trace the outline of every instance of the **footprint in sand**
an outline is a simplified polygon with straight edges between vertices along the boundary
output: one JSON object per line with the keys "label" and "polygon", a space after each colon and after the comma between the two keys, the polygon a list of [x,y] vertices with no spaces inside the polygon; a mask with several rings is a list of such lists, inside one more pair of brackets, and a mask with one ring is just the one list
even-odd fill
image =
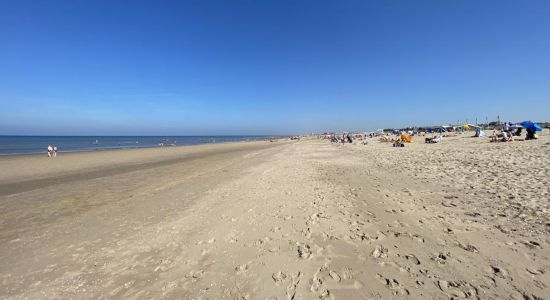
{"label": "footprint in sand", "polygon": [[279,231],[282,229],[279,227],[274,227],[269,230],[274,233]]}
{"label": "footprint in sand", "polygon": [[339,274],[334,271],[331,270],[329,273],[329,275],[334,281],[339,282],[341,281],[341,278]]}
{"label": "footprint in sand", "polygon": [[305,244],[297,243],[297,247],[298,257],[304,259],[308,259],[311,257],[312,253],[310,246],[307,244]]}
{"label": "footprint in sand", "polygon": [[539,243],[535,241],[522,241],[521,243],[525,245],[527,247],[531,249],[540,248],[542,248],[540,244],[541,243]]}
{"label": "footprint in sand", "polygon": [[396,296],[405,296],[410,294],[409,290],[405,288],[395,279],[386,278],[380,274],[376,274],[376,279],[377,277],[378,281],[385,285],[388,289],[392,290],[392,293]]}
{"label": "footprint in sand", "polygon": [[489,273],[493,274],[493,275],[504,279],[509,277],[508,274],[508,272],[504,269],[500,267],[495,265],[491,265],[489,269],[488,268]]}
{"label": "footprint in sand", "polygon": [[534,294],[530,294],[529,292],[518,289],[511,297],[511,299],[517,299],[534,300],[538,300],[545,299],[541,297]]}
{"label": "footprint in sand", "polygon": [[247,271],[249,268],[249,266],[251,262],[249,262],[244,264],[243,264],[236,267],[235,266],[235,271],[238,273],[242,273]]}
{"label": "footprint in sand", "polygon": [[204,271],[202,270],[192,270],[184,277],[195,279],[199,279],[204,276]]}
{"label": "footprint in sand", "polygon": [[414,240],[420,243],[424,243],[425,241],[423,237],[417,234],[413,234],[412,237]]}
{"label": "footprint in sand", "polygon": [[168,259],[162,259],[154,270],[154,272],[158,272],[159,271],[163,272],[173,267],[173,264],[172,260]]}
{"label": "footprint in sand", "polygon": [[280,285],[287,277],[288,276],[284,273],[280,271],[272,274],[272,278],[274,281],[276,285]]}
{"label": "footprint in sand", "polygon": [[419,259],[414,255],[412,254],[408,254],[410,255],[405,255],[405,258],[409,261],[416,265],[419,265],[420,263]]}
{"label": "footprint in sand", "polygon": [[473,253],[477,253],[479,252],[477,248],[474,246],[470,244],[463,244],[459,242],[458,244],[459,248],[464,249],[462,250],[468,251]]}
{"label": "footprint in sand", "polygon": [[448,259],[450,255],[450,253],[445,254],[443,253],[437,253],[432,256],[431,259],[441,265],[446,264]]}
{"label": "footprint in sand", "polygon": [[258,239],[253,242],[252,243],[253,246],[259,249],[261,249],[266,245],[264,244],[269,243],[273,240],[272,239],[268,237],[264,237],[263,239]]}
{"label": "footprint in sand", "polygon": [[342,276],[341,277],[345,280],[349,280],[353,279],[353,274],[351,269],[347,267],[344,267],[341,272]]}
{"label": "footprint in sand", "polygon": [[478,289],[465,281],[451,281],[439,280],[436,282],[436,286],[451,299],[458,298],[477,298],[478,293]]}
{"label": "footprint in sand", "polygon": [[290,300],[294,300],[296,295],[296,289],[301,279],[302,275],[302,273],[298,271],[298,272],[292,274],[290,278],[291,282],[287,287],[287,299]]}
{"label": "footprint in sand", "polygon": [[368,233],[363,232],[360,228],[356,228],[354,229],[350,229],[350,233],[351,232],[353,233],[347,236],[347,237],[352,240],[369,241],[373,239],[373,238],[370,237]]}
{"label": "footprint in sand", "polygon": [[381,245],[377,245],[371,254],[372,257],[377,258],[385,258],[387,257],[388,249]]}
{"label": "footprint in sand", "polygon": [[311,279],[311,284],[310,288],[311,292],[315,293],[317,294],[319,299],[333,299],[333,296],[328,289],[326,289],[323,285],[323,281],[319,276],[319,272],[322,270],[318,270],[320,271],[316,272],[312,280]]}
{"label": "footprint in sand", "polygon": [[397,210],[393,209],[386,209],[385,212],[392,214],[397,214],[398,212]]}
{"label": "footprint in sand", "polygon": [[535,267],[528,267],[526,268],[527,272],[528,272],[533,275],[540,275],[545,273],[545,271],[541,269],[539,269]]}
{"label": "footprint in sand", "polygon": [[175,281],[170,281],[168,282],[162,286],[161,290],[163,293],[163,295],[167,295],[170,291],[178,287],[178,283]]}

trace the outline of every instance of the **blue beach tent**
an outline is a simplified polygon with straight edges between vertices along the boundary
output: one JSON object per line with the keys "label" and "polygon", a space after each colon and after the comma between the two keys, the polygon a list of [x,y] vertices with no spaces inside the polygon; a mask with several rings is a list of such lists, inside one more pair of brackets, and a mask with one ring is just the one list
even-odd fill
{"label": "blue beach tent", "polygon": [[538,124],[530,121],[525,121],[521,123],[520,124],[526,129],[534,129],[536,131],[542,131],[542,127]]}

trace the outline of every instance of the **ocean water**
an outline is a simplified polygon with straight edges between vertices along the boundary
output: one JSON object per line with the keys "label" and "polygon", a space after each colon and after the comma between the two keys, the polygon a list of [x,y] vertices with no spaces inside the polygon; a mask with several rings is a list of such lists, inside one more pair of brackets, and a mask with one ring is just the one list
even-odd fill
{"label": "ocean water", "polygon": [[57,146],[59,152],[69,152],[92,151],[114,149],[145,148],[176,145],[191,145],[211,143],[218,143],[242,141],[264,140],[275,136],[0,136],[0,155],[35,154],[42,153],[47,154],[47,145]]}

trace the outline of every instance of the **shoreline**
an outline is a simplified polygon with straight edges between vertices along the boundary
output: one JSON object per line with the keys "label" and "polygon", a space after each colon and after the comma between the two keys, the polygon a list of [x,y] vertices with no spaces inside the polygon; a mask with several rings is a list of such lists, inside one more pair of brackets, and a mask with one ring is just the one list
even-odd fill
{"label": "shoreline", "polygon": [[[267,141],[270,139],[267,137],[263,139],[240,140],[234,141],[206,142],[196,143],[182,144],[178,144],[162,146],[156,145],[147,146],[127,147],[113,147],[90,149],[73,150],[65,151],[58,151],[58,153],[67,154],[73,153],[90,152],[104,151],[119,150],[126,150],[158,148],[165,148],[180,147],[213,144],[239,143],[246,142],[254,142]],[[11,153],[0,153],[0,159],[4,157],[10,157],[14,156],[18,157],[23,156],[32,156],[47,155],[47,151],[45,150],[39,152]],[[286,137],[277,137],[272,140],[283,141],[289,138]],[[237,136],[215,136],[218,137],[239,137]],[[6,137],[21,137],[19,136],[9,136],[3,135]],[[23,137],[36,137],[34,136],[20,136]],[[201,136],[188,136],[191,137],[203,137]],[[35,136],[38,137],[49,137],[47,136]],[[72,136],[62,136],[65,137],[74,137]],[[119,137],[117,136],[107,136],[110,137]],[[81,137],[80,135],[75,137]],[[186,135],[181,137],[187,137]],[[122,137],[126,137],[126,136],[119,136]],[[256,136],[259,137],[264,137],[262,136]],[[134,136],[127,136],[130,137]]]}
{"label": "shoreline", "polygon": [[[10,156],[0,156],[0,166],[5,172],[0,173],[0,195],[7,195],[12,193],[8,190],[25,190],[23,186],[37,181],[56,182],[47,178],[61,178],[82,173],[88,173],[100,176],[103,169],[116,170],[110,174],[119,173],[123,170],[138,170],[146,167],[150,168],[160,165],[166,165],[180,161],[192,159],[196,157],[231,152],[244,151],[248,149],[272,147],[287,142],[283,140],[278,142],[260,141],[243,141],[187,145],[168,147],[155,147],[124,149],[112,149],[100,151],[91,151],[69,152],[51,159],[45,154],[41,154]],[[13,184],[17,184],[22,187],[14,189]]]}

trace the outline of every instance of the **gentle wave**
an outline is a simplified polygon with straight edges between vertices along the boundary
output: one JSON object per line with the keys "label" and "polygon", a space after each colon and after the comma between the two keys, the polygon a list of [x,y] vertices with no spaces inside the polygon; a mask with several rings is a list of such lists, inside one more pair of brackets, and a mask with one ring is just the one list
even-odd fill
{"label": "gentle wave", "polygon": [[193,145],[200,144],[263,140],[271,138],[280,138],[280,136],[0,136],[0,156],[15,155],[38,154],[46,154],[48,145],[57,146],[59,152],[83,152],[122,149],[153,148],[151,147]]}

